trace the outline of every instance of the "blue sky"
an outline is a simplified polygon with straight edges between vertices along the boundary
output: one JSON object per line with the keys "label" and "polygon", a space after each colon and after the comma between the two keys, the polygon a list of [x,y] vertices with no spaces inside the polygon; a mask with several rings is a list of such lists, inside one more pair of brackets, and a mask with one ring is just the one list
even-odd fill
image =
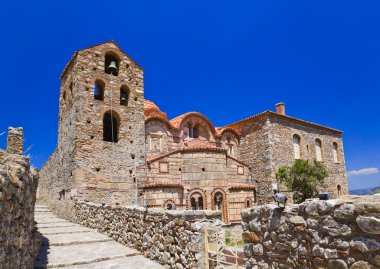
{"label": "blue sky", "polygon": [[[67,1],[1,1],[0,6],[1,43],[2,61],[0,68],[1,83],[0,134],[10,126],[23,126],[25,130],[25,148],[32,146],[29,152],[33,164],[40,168],[55,148],[57,137],[59,75],[75,50],[108,40],[113,39],[145,69],[145,98],[155,102],[171,118],[188,111],[198,111],[205,114],[217,126],[222,126],[265,110],[274,108],[275,103],[281,101],[286,102],[287,114],[324,125],[343,130],[347,169],[350,173],[349,182],[351,190],[380,185],[380,122],[378,118],[380,107],[380,1],[372,1],[185,1]],[[5,147],[6,134],[0,136],[0,146]]]}

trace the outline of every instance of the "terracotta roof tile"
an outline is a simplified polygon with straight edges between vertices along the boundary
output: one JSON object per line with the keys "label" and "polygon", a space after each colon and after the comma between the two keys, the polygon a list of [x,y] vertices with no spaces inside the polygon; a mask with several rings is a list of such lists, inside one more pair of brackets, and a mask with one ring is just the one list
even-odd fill
{"label": "terracotta roof tile", "polygon": [[143,188],[148,188],[165,187],[171,187],[180,188],[184,188],[182,184],[175,182],[149,182],[151,183],[146,183]]}
{"label": "terracotta roof tile", "polygon": [[148,100],[144,100],[144,117],[145,121],[146,121],[151,118],[158,118],[162,119],[167,122],[168,122],[166,113],[162,112],[156,104]]}
{"label": "terracotta roof tile", "polygon": [[199,139],[196,139],[192,140],[184,142],[181,148],[181,150],[192,150],[205,149],[213,151],[220,151],[225,152],[226,150],[226,149],[219,147],[215,146],[215,145],[210,143],[210,142]]}
{"label": "terracotta roof tile", "polygon": [[228,188],[230,190],[244,190],[242,189],[251,190],[256,189],[256,186],[253,184],[242,183],[238,183],[238,184],[233,185]]}

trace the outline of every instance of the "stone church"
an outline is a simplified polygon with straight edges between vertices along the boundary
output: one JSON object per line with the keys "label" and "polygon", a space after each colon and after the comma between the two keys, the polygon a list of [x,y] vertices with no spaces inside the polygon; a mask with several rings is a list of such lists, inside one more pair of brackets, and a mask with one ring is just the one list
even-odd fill
{"label": "stone church", "polygon": [[58,123],[58,142],[57,147],[40,172],[39,194],[41,198],[58,200],[75,199],[107,204],[138,205],[154,208],[198,210],[221,210],[224,223],[241,222],[240,211],[255,204],[272,202],[271,194],[279,190],[274,173],[282,165],[290,165],[297,159],[316,159],[324,163],[330,173],[322,190],[329,192],[335,197],[348,193],[341,131],[286,115],[284,103],[277,104],[275,112],[266,111],[222,127],[216,127],[203,113],[189,112],[170,119],[155,103],[144,99],[143,69],[113,41],[109,41],[75,52],[61,74]]}

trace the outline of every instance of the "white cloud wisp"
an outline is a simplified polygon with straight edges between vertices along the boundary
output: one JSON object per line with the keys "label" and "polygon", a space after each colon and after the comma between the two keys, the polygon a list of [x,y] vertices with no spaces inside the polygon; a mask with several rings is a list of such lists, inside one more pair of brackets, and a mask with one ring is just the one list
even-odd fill
{"label": "white cloud wisp", "polygon": [[379,172],[378,168],[364,168],[364,169],[348,171],[347,174],[350,178],[352,176],[365,175],[375,174],[379,173]]}

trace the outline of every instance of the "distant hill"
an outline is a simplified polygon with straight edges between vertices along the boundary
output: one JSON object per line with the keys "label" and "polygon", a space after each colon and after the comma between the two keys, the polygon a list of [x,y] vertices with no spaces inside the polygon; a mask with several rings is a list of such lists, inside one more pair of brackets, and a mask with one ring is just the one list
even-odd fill
{"label": "distant hill", "polygon": [[349,190],[349,194],[356,195],[365,195],[372,194],[378,189],[380,189],[380,186],[377,186],[377,187],[362,189],[353,190]]}

